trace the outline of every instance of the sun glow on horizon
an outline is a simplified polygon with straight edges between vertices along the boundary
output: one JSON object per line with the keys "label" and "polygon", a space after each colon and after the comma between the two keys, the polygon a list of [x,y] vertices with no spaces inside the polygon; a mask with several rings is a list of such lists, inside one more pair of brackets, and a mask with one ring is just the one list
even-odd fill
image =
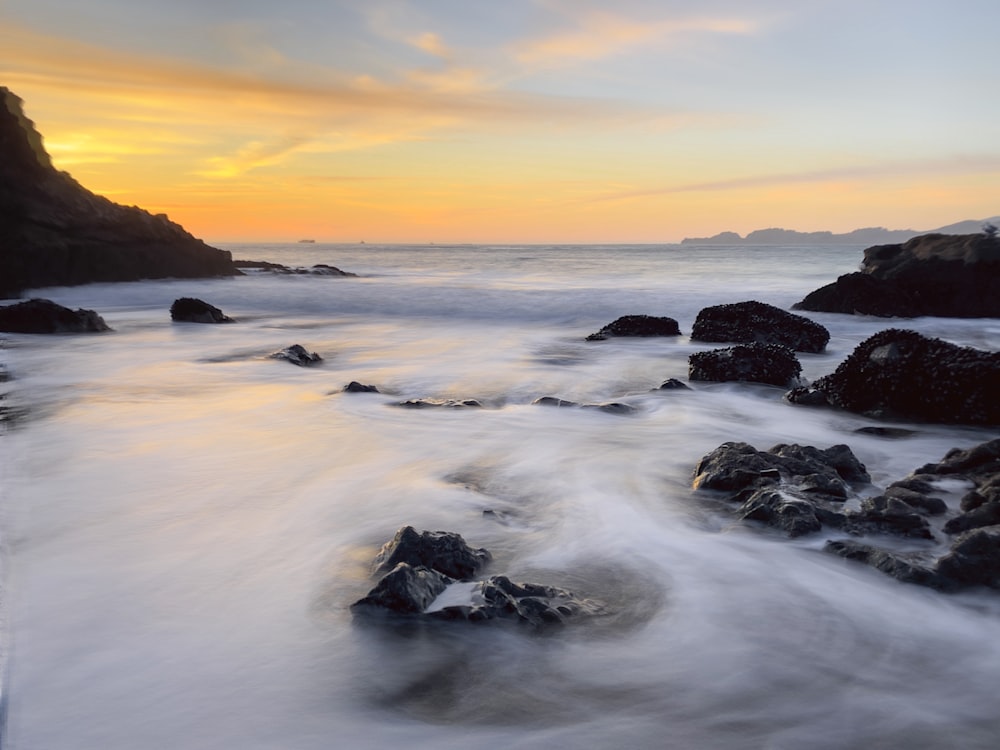
{"label": "sun glow on horizon", "polygon": [[[970,39],[949,38],[947,28],[964,29],[961,3],[934,19],[881,15],[903,26],[908,40],[932,33],[937,47],[952,40],[947,61],[899,60],[894,37],[854,54],[834,51],[872,32],[852,25],[867,6],[848,1],[836,17],[776,1],[749,8],[734,2],[695,15],[636,0],[615,4],[519,0],[502,8],[476,8],[448,17],[411,3],[331,4],[326,18],[312,19],[293,1],[280,19],[259,9],[241,20],[162,2],[116,17],[118,0],[104,0],[89,22],[59,17],[54,0],[0,4],[0,82],[22,98],[55,163],[93,191],[174,219],[206,241],[288,240],[306,236],[328,241],[445,242],[673,242],[685,237],[778,226],[803,231],[845,231],[864,226],[923,229],[1000,212],[1000,152],[992,131],[1000,105],[985,95],[984,51]],[[911,95],[915,89],[936,102],[932,108]]]}

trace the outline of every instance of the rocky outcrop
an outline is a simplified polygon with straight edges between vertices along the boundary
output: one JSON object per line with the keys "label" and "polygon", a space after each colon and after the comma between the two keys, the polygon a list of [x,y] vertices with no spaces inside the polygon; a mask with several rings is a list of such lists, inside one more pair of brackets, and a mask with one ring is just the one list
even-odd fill
{"label": "rocky outcrop", "polygon": [[311,353],[302,346],[298,344],[293,345],[272,353],[268,358],[284,360],[298,366],[311,366],[322,362],[323,358],[317,353]]}
{"label": "rocky outcrop", "polygon": [[963,235],[929,234],[915,237],[901,244],[876,245],[865,250],[860,273],[844,275],[836,281],[809,294],[793,308],[805,310],[902,317],[929,315],[945,317],[1000,317],[1000,240],[994,235],[983,233]]}
{"label": "rocky outcrop", "polygon": [[101,316],[92,310],[81,309],[73,310],[46,299],[35,298],[0,308],[0,331],[22,333],[68,333],[103,332],[111,330]]}
{"label": "rocky outcrop", "polygon": [[790,388],[797,387],[800,383],[801,366],[791,349],[781,345],[757,343],[695,353],[689,356],[689,380],[696,381],[729,382],[756,382]]}
{"label": "rocky outcrop", "polygon": [[[871,483],[864,467],[845,444],[822,450],[807,446],[777,446],[764,452],[744,443],[725,443],[702,459],[695,470],[693,485],[697,490],[715,490],[734,506],[735,518],[762,524],[794,537],[825,532],[844,535],[827,541],[824,551],[870,566],[901,581],[951,591],[977,586],[1000,588],[1000,438],[965,450],[953,449],[939,462],[922,466],[912,474],[887,486],[880,494],[857,498],[858,493]],[[942,485],[940,479],[966,481],[971,487],[956,506],[953,500],[955,481]],[[858,509],[847,509],[845,501],[856,498]],[[942,541],[934,532],[940,530],[951,539]]]}
{"label": "rocky outcrop", "polygon": [[832,374],[817,379],[808,390],[789,393],[789,400],[798,403],[816,401],[818,392],[830,405],[876,418],[908,419],[927,422],[984,425],[1000,424],[1000,352],[987,352],[955,345],[939,339],[926,337],[914,331],[887,329],[862,342]]}
{"label": "rocky outcrop", "polygon": [[307,267],[292,267],[277,263],[264,261],[234,260],[234,266],[244,272],[267,273],[281,275],[311,275],[341,277],[357,277],[357,274],[344,271],[334,266],[326,264],[318,264]]}
{"label": "rocky outcrop", "polygon": [[550,396],[545,396],[534,400],[531,404],[560,408],[571,408],[592,409],[619,415],[632,414],[636,412],[636,408],[628,404],[617,402],[613,402],[594,404],[585,404]]}
{"label": "rocky outcrop", "polygon": [[619,318],[587,337],[586,340],[591,341],[603,340],[612,337],[641,337],[680,336],[680,331],[677,321],[669,317],[661,317],[645,315],[627,315]]}
{"label": "rocky outcrop", "polygon": [[816,353],[823,351],[830,338],[829,333],[823,326],[804,317],[758,301],[746,301],[707,307],[699,312],[692,328],[691,340],[715,343],[730,342],[744,344],[756,343],[781,345],[797,351]]}
{"label": "rocky outcrop", "polygon": [[532,583],[517,583],[502,575],[492,576],[480,581],[471,580],[492,557],[487,550],[470,548],[459,534],[448,532],[417,532],[411,525],[400,529],[392,540],[383,546],[375,560],[373,570],[382,577],[366,596],[350,606],[355,615],[376,615],[393,618],[404,617],[428,622],[438,620],[476,622],[505,621],[540,627],[561,624],[578,615],[602,613],[603,605],[592,600],[580,598],[565,589]]}
{"label": "rocky outcrop", "polygon": [[177,322],[188,322],[214,324],[235,322],[232,318],[224,314],[221,309],[199,299],[184,297],[174,301],[170,309],[171,319]]}
{"label": "rocky outcrop", "polygon": [[380,392],[377,386],[369,384],[363,384],[357,381],[352,381],[344,386],[342,390],[343,392],[352,393],[378,393]]}
{"label": "rocky outcrop", "polygon": [[0,86],[0,297],[16,297],[26,289],[49,286],[173,277],[183,278],[239,275],[228,252],[208,246],[162,215],[153,215],[141,209],[118,205],[81,187],[70,175],[55,169],[32,122],[24,114],[21,100],[6,88]]}

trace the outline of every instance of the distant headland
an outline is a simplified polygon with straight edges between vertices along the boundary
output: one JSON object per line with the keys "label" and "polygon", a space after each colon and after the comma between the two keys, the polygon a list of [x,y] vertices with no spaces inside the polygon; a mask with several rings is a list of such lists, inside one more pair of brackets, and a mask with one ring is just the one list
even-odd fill
{"label": "distant headland", "polygon": [[1000,224],[1000,216],[979,220],[966,220],[942,227],[925,230],[914,230],[910,229],[892,230],[880,227],[863,228],[840,234],[827,231],[803,232],[778,228],[759,229],[749,233],[744,237],[735,232],[725,231],[711,237],[699,238],[684,238],[681,244],[690,245],[764,245],[841,244],[865,246],[905,242],[916,236],[928,234],[950,234],[961,235],[981,232],[985,224]]}

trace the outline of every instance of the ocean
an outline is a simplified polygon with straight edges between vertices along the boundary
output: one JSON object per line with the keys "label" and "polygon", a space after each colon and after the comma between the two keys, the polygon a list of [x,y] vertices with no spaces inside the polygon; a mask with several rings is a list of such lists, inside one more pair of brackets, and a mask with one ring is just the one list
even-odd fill
{"label": "ocean", "polygon": [[[686,379],[690,353],[718,347],[688,340],[694,317],[705,306],[754,299],[784,308],[859,265],[862,247],[516,246],[397,246],[296,244],[222,245],[238,258],[302,265],[327,263],[359,275],[355,278],[257,274],[232,279],[155,281],[32,290],[31,295],[100,312],[114,333],[66,336],[3,335],[0,357],[11,375],[5,402],[17,417],[0,428],[4,747],[13,750],[310,750],[324,748],[579,748],[588,749],[995,748],[1000,740],[1000,599],[993,593],[940,594],[822,552],[833,532],[791,540],[733,518],[715,497],[690,490],[699,458],[727,441],[851,446],[880,488],[948,452],[996,437],[996,430],[893,422],[915,433],[895,441],[855,431],[876,421],[848,413],[789,405],[778,387],[695,382],[691,391],[657,391],[666,378]],[[354,621],[348,607],[373,585],[368,568],[380,546],[403,526],[457,532],[495,556],[488,572],[566,588],[607,603],[607,615],[539,634],[516,628],[451,624],[401,632]],[[863,339],[897,326],[981,349],[1000,349],[1000,320],[886,319],[805,312],[832,333],[826,353],[797,355],[809,380],[833,371]],[[678,319],[681,337],[587,342],[585,337],[626,313]],[[169,305],[184,296],[202,298],[239,321],[231,325],[172,324]],[[590,404],[620,402],[636,407],[632,414],[532,405],[544,395]],[[296,343],[322,355],[322,365],[302,369],[266,355]],[[404,409],[397,403],[415,399],[479,399],[483,409]],[[343,393],[350,380],[377,386],[381,393]]]}

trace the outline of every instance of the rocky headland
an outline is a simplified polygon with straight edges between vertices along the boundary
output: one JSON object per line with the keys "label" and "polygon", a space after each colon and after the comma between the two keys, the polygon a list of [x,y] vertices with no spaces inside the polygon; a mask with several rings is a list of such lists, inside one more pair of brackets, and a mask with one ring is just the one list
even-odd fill
{"label": "rocky headland", "polygon": [[163,215],[154,215],[136,206],[121,206],[84,188],[67,173],[56,169],[43,145],[42,136],[24,113],[22,100],[5,87],[0,87],[0,298],[16,298],[29,288],[160,278],[192,278],[240,275],[229,252],[209,246]]}

